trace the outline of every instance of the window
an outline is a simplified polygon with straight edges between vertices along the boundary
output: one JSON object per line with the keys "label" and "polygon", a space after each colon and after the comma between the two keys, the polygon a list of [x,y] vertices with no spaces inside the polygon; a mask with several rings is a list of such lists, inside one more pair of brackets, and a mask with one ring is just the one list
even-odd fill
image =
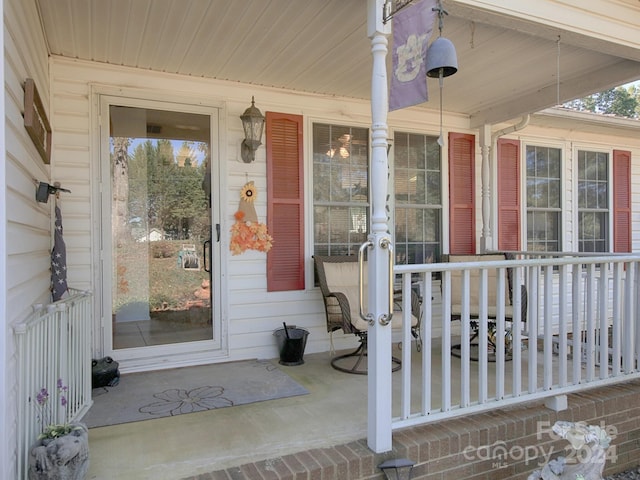
{"label": "window", "polygon": [[561,251],[560,235],[561,229],[561,150],[556,148],[533,146],[526,146],[526,157],[527,179],[526,185],[527,211],[527,249],[531,251]]}
{"label": "window", "polygon": [[361,244],[366,241],[369,228],[368,169],[369,136],[368,129],[324,124],[313,124],[313,153],[314,253],[318,255],[343,255],[356,254]]}
{"label": "window", "polygon": [[441,225],[442,203],[441,163],[440,148],[435,137],[405,133],[395,133],[393,146],[394,152],[395,231],[396,264],[418,264],[438,261],[441,253]]}
{"label": "window", "polygon": [[608,153],[585,151],[578,151],[578,200],[579,252],[607,252],[609,248],[608,234],[609,228],[609,157]]}

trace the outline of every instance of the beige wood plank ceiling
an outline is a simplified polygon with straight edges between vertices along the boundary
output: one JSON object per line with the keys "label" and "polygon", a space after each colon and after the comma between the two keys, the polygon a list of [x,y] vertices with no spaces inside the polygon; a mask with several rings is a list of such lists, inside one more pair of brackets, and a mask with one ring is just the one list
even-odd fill
{"label": "beige wood plank ceiling", "polygon": [[[165,72],[324,94],[369,99],[371,86],[371,44],[366,35],[367,1],[361,0],[34,0],[38,6],[50,54]],[[470,116],[473,124],[495,123],[555,105],[558,99],[562,102],[640,78],[640,40],[628,41],[626,31],[640,28],[640,2],[635,0],[587,1],[518,0],[524,5],[534,3],[541,7],[538,18],[529,18],[525,12],[487,6],[505,1],[449,0],[442,3],[450,13],[445,19],[443,34],[454,42],[458,54],[459,72],[446,79],[446,110]],[[418,108],[437,108],[437,79],[428,79],[431,101]],[[571,18],[575,18],[578,25],[571,25]]]}

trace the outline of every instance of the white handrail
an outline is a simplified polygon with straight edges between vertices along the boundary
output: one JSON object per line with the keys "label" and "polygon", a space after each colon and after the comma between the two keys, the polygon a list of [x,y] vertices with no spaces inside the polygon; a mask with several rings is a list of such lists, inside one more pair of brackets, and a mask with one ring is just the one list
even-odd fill
{"label": "white handrail", "polygon": [[[13,327],[17,340],[18,376],[18,479],[26,478],[29,448],[36,440],[46,423],[68,423],[81,418],[91,406],[91,292],[71,289],[69,297],[45,306],[40,304],[34,305],[32,314],[26,319]],[[38,404],[37,395],[45,388],[49,396],[44,408]],[[65,397],[64,406],[61,401],[61,394]],[[59,390],[64,387],[64,392]]]}
{"label": "white handrail", "polygon": [[[640,298],[636,293],[640,287],[640,256],[615,254],[545,256],[540,252],[534,252],[529,259],[526,252],[519,252],[519,259],[395,266],[394,273],[402,277],[403,298],[409,298],[411,287],[422,286],[422,352],[403,347],[403,369],[409,365],[411,355],[422,355],[420,372],[415,375],[403,375],[400,399],[394,399],[393,430],[518,403],[560,395],[640,377],[640,326],[636,314],[640,309]],[[504,288],[488,295],[486,271],[495,268],[498,278],[505,279],[511,270],[513,319],[506,318],[503,306]],[[459,271],[463,300],[461,321],[452,321],[451,294],[452,271]],[[479,271],[478,305],[469,305],[469,271]],[[432,365],[441,365],[443,381],[439,388],[431,385]],[[469,342],[472,321],[477,328],[477,355],[473,356]],[[405,339],[411,326],[411,310],[405,308],[402,313]],[[520,284],[526,286],[527,298],[526,319],[521,309]],[[451,345],[461,343],[459,358],[451,359]],[[487,306],[497,305],[495,318],[489,317]],[[460,379],[460,385],[452,386],[450,379]],[[480,312],[477,319],[471,316],[470,311]]]}

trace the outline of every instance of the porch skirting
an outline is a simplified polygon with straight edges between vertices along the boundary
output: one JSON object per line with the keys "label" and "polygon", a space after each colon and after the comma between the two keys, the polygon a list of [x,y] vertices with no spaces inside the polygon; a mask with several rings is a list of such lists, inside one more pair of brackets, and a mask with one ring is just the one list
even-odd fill
{"label": "porch skirting", "polygon": [[640,379],[611,386],[591,389],[568,395],[568,410],[557,412],[546,408],[541,400],[521,405],[400,430],[393,433],[393,451],[375,455],[367,446],[366,439],[327,448],[317,448],[190,477],[184,480],[257,480],[261,479],[304,480],[383,480],[383,475],[377,467],[383,461],[394,458],[406,458],[415,462],[412,478],[416,480],[435,480],[526,479],[529,473],[541,467],[548,459],[563,455],[569,457],[566,440],[555,437],[551,432],[551,426],[558,420],[580,422],[605,428],[612,440],[604,475],[610,475],[640,465]]}

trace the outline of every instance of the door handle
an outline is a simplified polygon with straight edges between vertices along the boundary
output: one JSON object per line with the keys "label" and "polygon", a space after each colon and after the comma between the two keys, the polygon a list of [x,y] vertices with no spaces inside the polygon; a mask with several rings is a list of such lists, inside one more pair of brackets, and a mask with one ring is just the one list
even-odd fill
{"label": "door handle", "polygon": [[211,240],[207,240],[203,243],[203,247],[204,267],[203,265],[204,271],[209,272],[211,271],[210,266]]}
{"label": "door handle", "polygon": [[218,222],[216,225],[216,230],[217,242],[220,242],[220,225]]}

